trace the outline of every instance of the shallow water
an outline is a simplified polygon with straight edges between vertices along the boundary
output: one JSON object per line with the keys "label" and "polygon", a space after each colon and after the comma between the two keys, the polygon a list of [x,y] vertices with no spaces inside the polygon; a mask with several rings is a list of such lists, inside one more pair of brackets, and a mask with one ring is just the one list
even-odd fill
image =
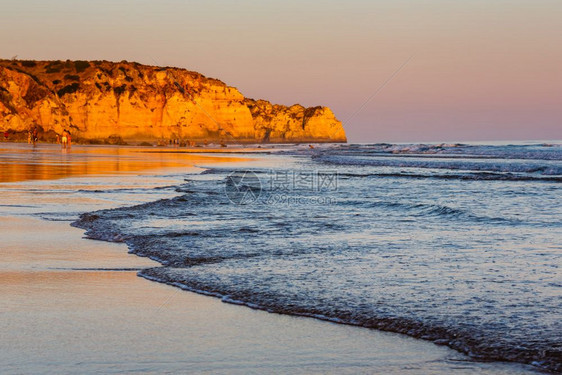
{"label": "shallow water", "polygon": [[[75,225],[87,229],[90,238],[126,242],[136,254],[159,260],[164,266],[143,270],[140,274],[149,279],[216,296],[225,301],[286,314],[310,316],[343,323],[398,332],[449,346],[478,359],[516,361],[562,372],[562,188],[562,147],[555,145],[480,146],[462,145],[344,145],[320,147],[311,151],[299,146],[274,155],[264,156],[263,162],[253,164],[254,179],[233,181],[230,175],[235,168],[212,167],[200,175],[192,175],[178,189],[182,196],[129,207],[86,214]],[[233,186],[242,181],[242,195],[232,195]],[[336,176],[336,186],[326,183],[326,177]]]}
{"label": "shallow water", "polygon": [[[1,145],[0,162],[11,159],[19,178],[1,183],[0,230],[3,257],[0,266],[2,281],[0,361],[4,373],[138,372],[151,373],[186,371],[244,373],[278,372],[283,373],[523,373],[531,371],[525,366],[494,362],[476,362],[445,347],[359,327],[349,327],[249,310],[201,297],[134,277],[138,269],[146,269],[141,276],[224,297],[225,302],[240,303],[269,310],[358,324],[363,316],[369,316],[367,323],[391,322],[379,328],[401,331],[406,313],[419,317],[413,328],[425,327],[425,310],[438,308],[428,295],[421,275],[437,278],[444,268],[447,281],[458,277],[451,274],[467,270],[444,267],[457,248],[435,257],[423,255],[423,247],[431,249],[440,211],[453,216],[450,231],[441,233],[443,246],[467,241],[456,232],[463,219],[483,225],[482,217],[499,215],[495,212],[462,213],[432,206],[411,207],[418,197],[406,196],[408,180],[425,181],[437,195],[440,182],[429,184],[430,178],[378,178],[379,167],[370,170],[360,166],[339,174],[337,190],[309,191],[301,184],[298,191],[271,188],[271,179],[280,184],[281,171],[341,169],[316,160],[327,153],[335,153],[340,147],[275,147],[277,154],[255,156],[253,161],[227,157],[160,152],[156,160],[132,149],[77,147],[65,156],[68,174],[61,174],[57,164],[61,151],[52,146],[40,146],[34,151],[25,145]],[[249,167],[257,171],[264,189],[257,202],[243,205],[231,204],[225,191],[228,172]],[[152,268],[156,263],[126,255],[120,245],[80,240],[81,231],[67,226],[82,213],[102,208],[113,209],[85,216],[80,225],[88,226],[93,237],[128,243],[134,250],[170,263],[169,267]],[[519,226],[537,231],[527,246],[547,248],[548,237],[535,244],[544,221],[553,221],[546,202],[536,222]],[[73,164],[97,164],[98,156],[116,166],[134,163],[134,168],[115,168],[105,174],[103,168],[75,168]],[[539,297],[531,301],[542,317],[557,319],[558,311],[551,312]],[[539,278],[527,286],[541,290],[542,264],[536,263],[537,273],[523,271],[522,278]],[[422,258],[436,271],[412,274]],[[553,256],[560,254],[555,231],[550,248]],[[553,194],[560,194],[556,182],[540,181],[541,186],[551,186]],[[41,175],[24,166],[44,163]],[[483,261],[475,255],[464,258],[479,267]],[[529,181],[518,181],[512,190],[520,190]],[[526,320],[528,307],[522,305],[521,319]],[[447,307],[434,317],[447,318]],[[393,200],[393,205],[381,204],[380,199]],[[84,154],[99,155],[85,161]],[[534,336],[542,348],[542,336]],[[467,285],[462,294],[473,293]],[[452,201],[442,197],[442,206]],[[449,291],[453,299],[461,293]],[[451,325],[461,321],[453,316]],[[409,229],[403,226],[418,221]],[[458,204],[471,202],[467,197]]]}
{"label": "shallow water", "polygon": [[[76,147],[65,155],[69,173],[61,175],[58,165],[61,151],[54,146],[31,147],[11,144],[0,147],[0,165],[7,159],[18,172],[17,181],[0,183],[0,232],[2,256],[0,262],[0,366],[3,374],[120,373],[176,373],[180,372],[245,374],[254,373],[352,374],[377,372],[392,373],[480,373],[499,374],[530,373],[529,368],[505,363],[479,363],[451,350],[393,334],[287,316],[274,315],[237,306],[221,304],[220,300],[180,291],[169,286],[150,282],[136,276],[138,270],[155,266],[155,262],[127,254],[124,244],[102,243],[82,239],[82,230],[68,226],[81,213],[103,208],[116,208],[184,195],[177,187],[185,183],[185,178],[200,173],[203,169],[191,166],[195,160],[208,166],[216,165],[217,161],[243,166],[239,159],[186,155],[176,155],[176,150],[158,150],[163,162],[182,165],[154,170],[153,155],[135,153],[135,149],[117,150],[111,147]],[[112,165],[122,165],[120,158],[134,159],[134,171],[123,168],[109,172],[88,167],[75,168],[73,164],[87,165],[90,159],[83,156],[89,153],[114,161]],[[42,163],[43,173],[38,174],[25,166]]]}
{"label": "shallow water", "polygon": [[21,216],[0,218],[0,233],[3,239],[0,266],[0,364],[2,374],[76,374],[138,373],[147,374],[178,373],[207,373],[254,374],[269,373],[312,374],[425,373],[470,373],[497,374],[530,373],[528,368],[506,364],[478,363],[450,350],[392,334],[330,324],[314,320],[269,314],[223,303],[219,300],[181,291],[166,285],[151,282],[137,277],[136,270],[152,266],[155,262],[127,254],[124,245],[82,240],[82,231],[62,223]]}

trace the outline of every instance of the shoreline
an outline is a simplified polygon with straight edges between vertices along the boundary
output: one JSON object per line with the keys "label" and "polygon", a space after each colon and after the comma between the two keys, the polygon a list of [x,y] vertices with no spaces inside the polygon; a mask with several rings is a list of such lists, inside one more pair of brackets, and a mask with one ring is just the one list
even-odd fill
{"label": "shoreline", "polygon": [[[122,235],[113,233],[109,236],[101,236],[90,228],[86,226],[80,226],[76,223],[79,221],[70,224],[76,228],[84,230],[88,239],[110,243],[118,243],[127,246],[129,254],[133,254],[139,257],[149,259],[159,264],[155,267],[151,267],[139,270],[137,274],[140,277],[150,281],[176,288],[180,290],[216,299],[226,304],[244,307],[253,310],[281,316],[285,316],[297,318],[312,319],[337,325],[357,328],[380,333],[387,333],[429,344],[435,347],[443,347],[461,356],[467,361],[473,361],[481,364],[486,363],[495,364],[499,366],[514,366],[509,371],[513,373],[530,371],[532,373],[556,373],[541,362],[527,363],[507,359],[484,357],[472,353],[471,349],[460,341],[450,344],[448,339],[440,338],[428,338],[425,334],[413,335],[405,329],[388,328],[383,325],[366,325],[357,320],[347,320],[315,313],[290,311],[283,308],[269,307],[251,302],[236,299],[229,295],[219,292],[195,288],[179,281],[170,280],[164,277],[150,275],[151,271],[156,271],[160,268],[166,268],[169,262],[155,255],[142,255],[138,253],[134,246],[126,240],[121,240]],[[118,238],[115,242],[112,238]],[[500,368],[493,371],[501,371]],[[157,275],[159,272],[152,272]]]}
{"label": "shoreline", "polygon": [[[4,335],[1,362],[9,373],[42,373],[46,370],[60,372],[114,372],[133,371],[155,373],[163,371],[232,372],[370,373],[375,372],[400,373],[407,371],[418,373],[480,372],[487,373],[537,372],[528,366],[508,363],[480,363],[448,348],[397,334],[289,315],[271,314],[185,291],[137,277],[137,269],[159,266],[151,260],[127,253],[125,244],[87,240],[83,238],[84,230],[69,226],[69,220],[48,221],[35,216],[60,204],[60,197],[68,188],[69,179],[58,180],[50,180],[51,195],[43,195],[39,207],[24,213],[14,205],[12,213],[3,206],[1,234],[7,250],[0,264],[0,271],[5,281],[2,286],[5,302],[0,321]],[[21,205],[37,201],[37,193],[31,192],[7,201]],[[82,206],[67,197],[82,213],[84,208],[107,208],[103,202]],[[100,179],[94,175],[73,175],[71,180],[93,179],[93,185]],[[161,167],[151,175],[167,175],[171,169]],[[127,173],[104,178],[119,180],[132,177]],[[33,186],[33,179],[17,183],[23,187]],[[13,185],[0,184],[0,188],[5,194]]]}
{"label": "shoreline", "polygon": [[[40,268],[36,265],[26,270],[5,270],[6,256],[0,264],[0,273],[5,281],[2,286],[5,303],[0,324],[4,333],[0,362],[7,373],[94,373],[133,372],[148,373],[193,371],[203,373],[221,371],[232,373],[264,372],[287,373],[402,373],[406,371],[413,373],[474,373],[505,374],[537,372],[527,366],[502,362],[494,363],[479,363],[451,349],[394,333],[373,330],[305,317],[275,314],[238,305],[216,298],[184,290],[137,276],[138,271],[119,267],[142,268],[156,266],[153,261],[126,252],[124,244],[88,240],[81,237],[83,231],[69,226],[67,222],[47,222],[43,219],[4,217],[13,223],[23,219],[22,225],[35,227],[37,233],[43,230],[65,237],[77,252],[95,252],[95,263],[101,257],[110,264],[96,265],[89,260],[67,259],[68,266]],[[61,246],[59,238],[54,243],[36,238],[45,246]],[[166,347],[156,348],[150,341],[155,339]],[[229,344],[217,344],[225,339]],[[176,353],[171,360],[169,352]],[[18,246],[26,245],[20,240]]]}

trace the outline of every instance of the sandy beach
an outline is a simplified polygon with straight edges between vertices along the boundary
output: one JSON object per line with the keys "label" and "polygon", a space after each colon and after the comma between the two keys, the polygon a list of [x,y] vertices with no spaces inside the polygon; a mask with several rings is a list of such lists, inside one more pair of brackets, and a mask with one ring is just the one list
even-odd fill
{"label": "sandy beach", "polygon": [[253,163],[238,156],[173,153],[143,153],[133,148],[77,146],[63,154],[56,145],[42,145],[34,149],[26,145],[2,144],[0,148],[1,179],[0,230],[1,245],[0,272],[0,367],[3,374],[130,373],[293,373],[350,373],[431,374],[466,373],[512,374],[535,372],[530,367],[516,364],[476,362],[448,348],[396,334],[336,324],[312,319],[273,314],[224,303],[215,298],[195,294],[137,277],[137,271],[143,268],[159,266],[156,262],[128,254],[126,245],[83,239],[83,230],[68,225],[82,212],[146,202],[177,195],[173,188],[188,173],[198,173],[202,166],[219,163]]}

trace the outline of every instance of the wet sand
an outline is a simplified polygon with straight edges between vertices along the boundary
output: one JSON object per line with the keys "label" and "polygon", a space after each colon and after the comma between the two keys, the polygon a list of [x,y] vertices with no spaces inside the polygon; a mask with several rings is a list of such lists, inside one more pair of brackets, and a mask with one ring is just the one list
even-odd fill
{"label": "wet sand", "polygon": [[45,144],[34,147],[24,144],[0,143],[0,152],[2,164],[0,171],[0,182],[13,182],[29,180],[46,180],[71,177],[75,176],[125,174],[135,173],[162,168],[179,168],[189,166],[200,162],[215,163],[213,162],[241,161],[245,159],[239,157],[225,156],[208,156],[200,154],[229,154],[219,149],[213,148],[199,149],[194,152],[172,148],[150,148],[105,146],[74,146],[70,149],[61,149],[59,145]]}
{"label": "wet sand", "polygon": [[[0,208],[0,233],[2,253],[0,260],[0,367],[3,373],[159,373],[350,373],[408,373],[417,374],[474,373],[507,374],[533,372],[527,367],[515,364],[475,362],[445,347],[399,335],[303,318],[278,315],[222,303],[215,298],[198,295],[136,277],[137,269],[156,265],[153,261],[128,254],[125,245],[83,239],[83,231],[69,226],[70,221],[80,212],[158,199],[175,194],[173,190],[154,193],[153,186],[164,186],[181,180],[181,173],[196,172],[192,165],[220,162],[200,156],[165,156],[156,163],[152,155],[140,154],[133,157],[132,167],[125,167],[113,148],[90,148],[107,161],[113,161],[114,168],[74,168],[75,164],[89,164],[79,152],[91,155],[90,151],[76,148],[63,160],[68,170],[80,172],[61,175],[56,162],[58,150],[51,147],[28,152],[22,147],[0,148],[0,163],[14,163],[18,178],[0,184],[0,192],[4,198]],[[110,194],[104,192],[117,186],[131,189]],[[117,154],[129,158],[130,150],[121,151]],[[36,163],[42,167],[25,168]],[[222,162],[242,162],[237,159]]]}

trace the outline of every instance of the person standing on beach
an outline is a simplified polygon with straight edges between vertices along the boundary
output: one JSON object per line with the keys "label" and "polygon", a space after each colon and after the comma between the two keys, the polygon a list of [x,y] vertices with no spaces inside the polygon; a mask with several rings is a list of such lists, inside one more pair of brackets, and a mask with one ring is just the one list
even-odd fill
{"label": "person standing on beach", "polygon": [[35,124],[31,132],[31,135],[33,146],[36,146],[38,139],[38,129],[36,125]]}
{"label": "person standing on beach", "polygon": [[63,129],[61,141],[62,147],[64,149],[66,149],[68,144],[68,138],[69,134],[66,129],[64,131]]}

